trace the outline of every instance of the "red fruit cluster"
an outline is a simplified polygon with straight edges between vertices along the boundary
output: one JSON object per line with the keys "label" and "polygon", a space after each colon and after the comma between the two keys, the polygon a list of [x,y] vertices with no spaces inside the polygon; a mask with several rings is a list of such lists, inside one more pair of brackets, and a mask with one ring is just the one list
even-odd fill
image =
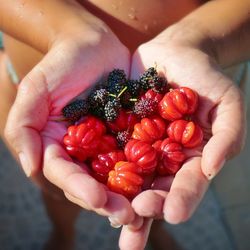
{"label": "red fruit cluster", "polygon": [[155,111],[147,113],[147,107],[142,111],[143,105],[148,105],[145,101],[140,107],[140,112],[131,110],[120,109],[117,118],[111,121],[103,121],[93,116],[88,116],[83,119],[80,124],[68,127],[67,133],[64,137],[63,141],[65,148],[69,155],[77,160],[86,162],[89,166],[93,176],[99,181],[107,185],[110,190],[121,194],[131,199],[141,192],[145,177],[147,176],[168,175],[175,175],[187,158],[184,152],[184,148],[193,148],[199,146],[203,139],[203,132],[200,126],[195,122],[190,120],[191,114],[194,118],[198,105],[198,94],[190,88],[184,87],[177,88],[165,93],[160,93],[154,90],[155,87],[141,94],[138,102],[145,100],[150,101],[156,105]]}

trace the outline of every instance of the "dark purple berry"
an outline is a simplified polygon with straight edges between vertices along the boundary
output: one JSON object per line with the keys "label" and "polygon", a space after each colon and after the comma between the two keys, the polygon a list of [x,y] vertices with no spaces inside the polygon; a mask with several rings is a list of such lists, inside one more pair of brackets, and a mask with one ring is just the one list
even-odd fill
{"label": "dark purple berry", "polygon": [[151,88],[155,81],[157,81],[158,77],[158,75],[156,69],[154,67],[150,67],[152,68],[147,69],[140,77],[139,79],[140,83],[142,89],[146,91],[147,90]]}
{"label": "dark purple berry", "polygon": [[90,104],[95,106],[98,107],[104,106],[108,100],[109,94],[109,93],[106,89],[102,88],[103,89],[97,89],[90,94],[89,99]]}
{"label": "dark purple berry", "polygon": [[133,98],[137,98],[139,95],[141,91],[141,86],[139,81],[135,80],[128,80],[126,83],[127,89],[129,93],[130,93]]}
{"label": "dark purple berry", "polygon": [[117,95],[121,92],[124,87],[126,83],[126,75],[124,71],[124,70],[119,69],[115,69],[109,73],[107,81],[107,90],[112,94]]}
{"label": "dark purple berry", "polygon": [[117,139],[118,145],[122,148],[126,147],[125,146],[128,142],[131,137],[131,134],[127,131],[122,131],[118,132],[116,139]]}
{"label": "dark purple berry", "polygon": [[133,111],[136,114],[141,118],[143,118],[148,117],[152,115],[156,112],[157,108],[157,102],[151,99],[145,98],[146,99],[142,99],[135,103]]}
{"label": "dark purple berry", "polygon": [[71,122],[75,122],[79,120],[81,117],[87,114],[89,110],[89,106],[86,100],[80,99],[78,99],[67,105],[62,109],[62,113],[65,119]]}
{"label": "dark purple berry", "polygon": [[118,115],[119,111],[121,107],[121,104],[119,99],[117,98],[114,99],[107,102],[104,108],[104,116],[107,121],[112,121],[116,119]]}

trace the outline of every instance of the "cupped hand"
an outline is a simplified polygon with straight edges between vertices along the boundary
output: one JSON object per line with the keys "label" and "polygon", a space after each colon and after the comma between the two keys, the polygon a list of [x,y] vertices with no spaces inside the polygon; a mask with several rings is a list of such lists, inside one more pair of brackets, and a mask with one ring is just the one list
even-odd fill
{"label": "cupped hand", "polygon": [[9,116],[6,128],[6,137],[18,155],[22,166],[27,175],[35,179],[42,170],[45,177],[53,184],[60,188],[69,200],[87,209],[91,209],[103,215],[112,216],[120,224],[126,224],[133,220],[135,215],[129,202],[123,196],[110,192],[88,174],[87,165],[75,163],[67,154],[62,145],[62,140],[67,128],[65,123],[58,121],[62,108],[74,98],[87,92],[100,79],[115,68],[124,69],[128,75],[130,56],[128,51],[115,36],[110,29],[103,24],[96,22],[93,28],[85,27],[74,30],[70,34],[62,35],[53,41],[50,49],[41,61],[26,76],[20,83],[16,99]]}
{"label": "cupped hand", "polygon": [[[198,111],[196,115],[198,120],[204,131],[205,135],[204,145],[198,149],[187,152],[188,158],[181,169],[177,173],[174,177],[161,177],[156,179],[152,186],[152,190],[148,190],[141,193],[133,200],[132,205],[136,212],[141,216],[152,218],[160,218],[164,217],[167,222],[175,224],[180,223],[189,219],[197,207],[205,193],[210,183],[210,180],[220,171],[226,160],[240,152],[244,144],[245,134],[246,130],[245,125],[245,110],[242,96],[237,86],[228,78],[224,75],[214,60],[200,49],[187,43],[168,40],[164,34],[160,34],[159,36],[139,47],[133,56],[131,72],[131,78],[136,78],[148,68],[156,66],[158,71],[166,77],[169,83],[172,83],[174,87],[183,86],[189,87],[198,92],[200,97]],[[124,233],[120,243],[123,247],[128,237],[131,237],[132,231],[124,229]],[[150,228],[142,228],[140,234],[141,239]]]}

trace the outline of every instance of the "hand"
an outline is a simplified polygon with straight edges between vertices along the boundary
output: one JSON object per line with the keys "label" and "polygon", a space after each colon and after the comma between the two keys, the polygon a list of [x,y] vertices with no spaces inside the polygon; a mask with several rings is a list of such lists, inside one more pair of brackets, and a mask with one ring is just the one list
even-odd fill
{"label": "hand", "polygon": [[67,132],[65,123],[55,121],[59,116],[63,107],[75,97],[85,92],[103,76],[115,68],[124,69],[128,74],[130,57],[128,51],[104,23],[96,21],[93,25],[85,24],[59,35],[53,42],[50,49],[39,64],[34,67],[20,83],[16,100],[10,113],[6,128],[6,137],[18,155],[22,166],[27,175],[36,179],[42,167],[44,176],[52,183],[61,189],[69,200],[87,209],[92,209],[101,214],[109,216],[113,215],[119,224],[126,224],[134,219],[135,215],[129,202],[123,196],[110,192],[87,173],[87,166],[76,164],[67,154],[63,148],[62,143],[63,135]]}
{"label": "hand", "polygon": [[[141,193],[133,200],[132,205],[138,215],[145,217],[154,218],[164,217],[167,222],[175,224],[183,222],[190,218],[200,202],[206,191],[212,178],[220,171],[226,160],[232,157],[241,151],[244,143],[246,129],[245,126],[245,113],[242,96],[239,90],[232,81],[225,76],[212,58],[198,48],[190,45],[189,41],[185,42],[176,40],[172,41],[167,39],[168,37],[162,34],[149,42],[140,46],[133,56],[131,72],[131,78],[137,78],[146,69],[156,65],[158,72],[162,72],[170,83],[175,83],[175,86],[187,86],[197,91],[200,96],[199,104],[198,119],[206,134],[206,144],[198,150],[194,150],[187,152],[189,157],[175,177],[163,177],[156,179],[152,186],[153,190],[148,190]],[[123,246],[127,237],[132,234],[132,230],[124,229],[120,244]],[[142,228],[139,232],[141,238],[149,230],[150,224],[148,224],[148,229]],[[135,235],[138,235],[138,230]]]}

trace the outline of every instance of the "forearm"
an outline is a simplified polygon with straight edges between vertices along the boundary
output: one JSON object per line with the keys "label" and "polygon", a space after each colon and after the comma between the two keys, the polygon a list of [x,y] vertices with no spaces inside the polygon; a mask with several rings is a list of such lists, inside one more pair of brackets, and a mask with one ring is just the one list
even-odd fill
{"label": "forearm", "polygon": [[1,1],[0,6],[0,30],[42,52],[46,53],[57,36],[63,33],[68,33],[69,36],[71,32],[76,31],[76,27],[81,26],[82,32],[86,28],[82,24],[90,22],[98,22],[99,20],[92,20],[96,19],[82,7],[75,2],[77,1],[67,0],[25,0],[27,1],[19,0],[9,0],[7,1]]}
{"label": "forearm", "polygon": [[169,36],[174,39],[186,39],[193,44],[200,47],[214,57],[215,60],[223,67],[231,65],[238,62],[246,60],[250,58],[250,0],[215,0],[207,3],[202,6],[187,16],[179,22],[170,28],[168,32]]}

